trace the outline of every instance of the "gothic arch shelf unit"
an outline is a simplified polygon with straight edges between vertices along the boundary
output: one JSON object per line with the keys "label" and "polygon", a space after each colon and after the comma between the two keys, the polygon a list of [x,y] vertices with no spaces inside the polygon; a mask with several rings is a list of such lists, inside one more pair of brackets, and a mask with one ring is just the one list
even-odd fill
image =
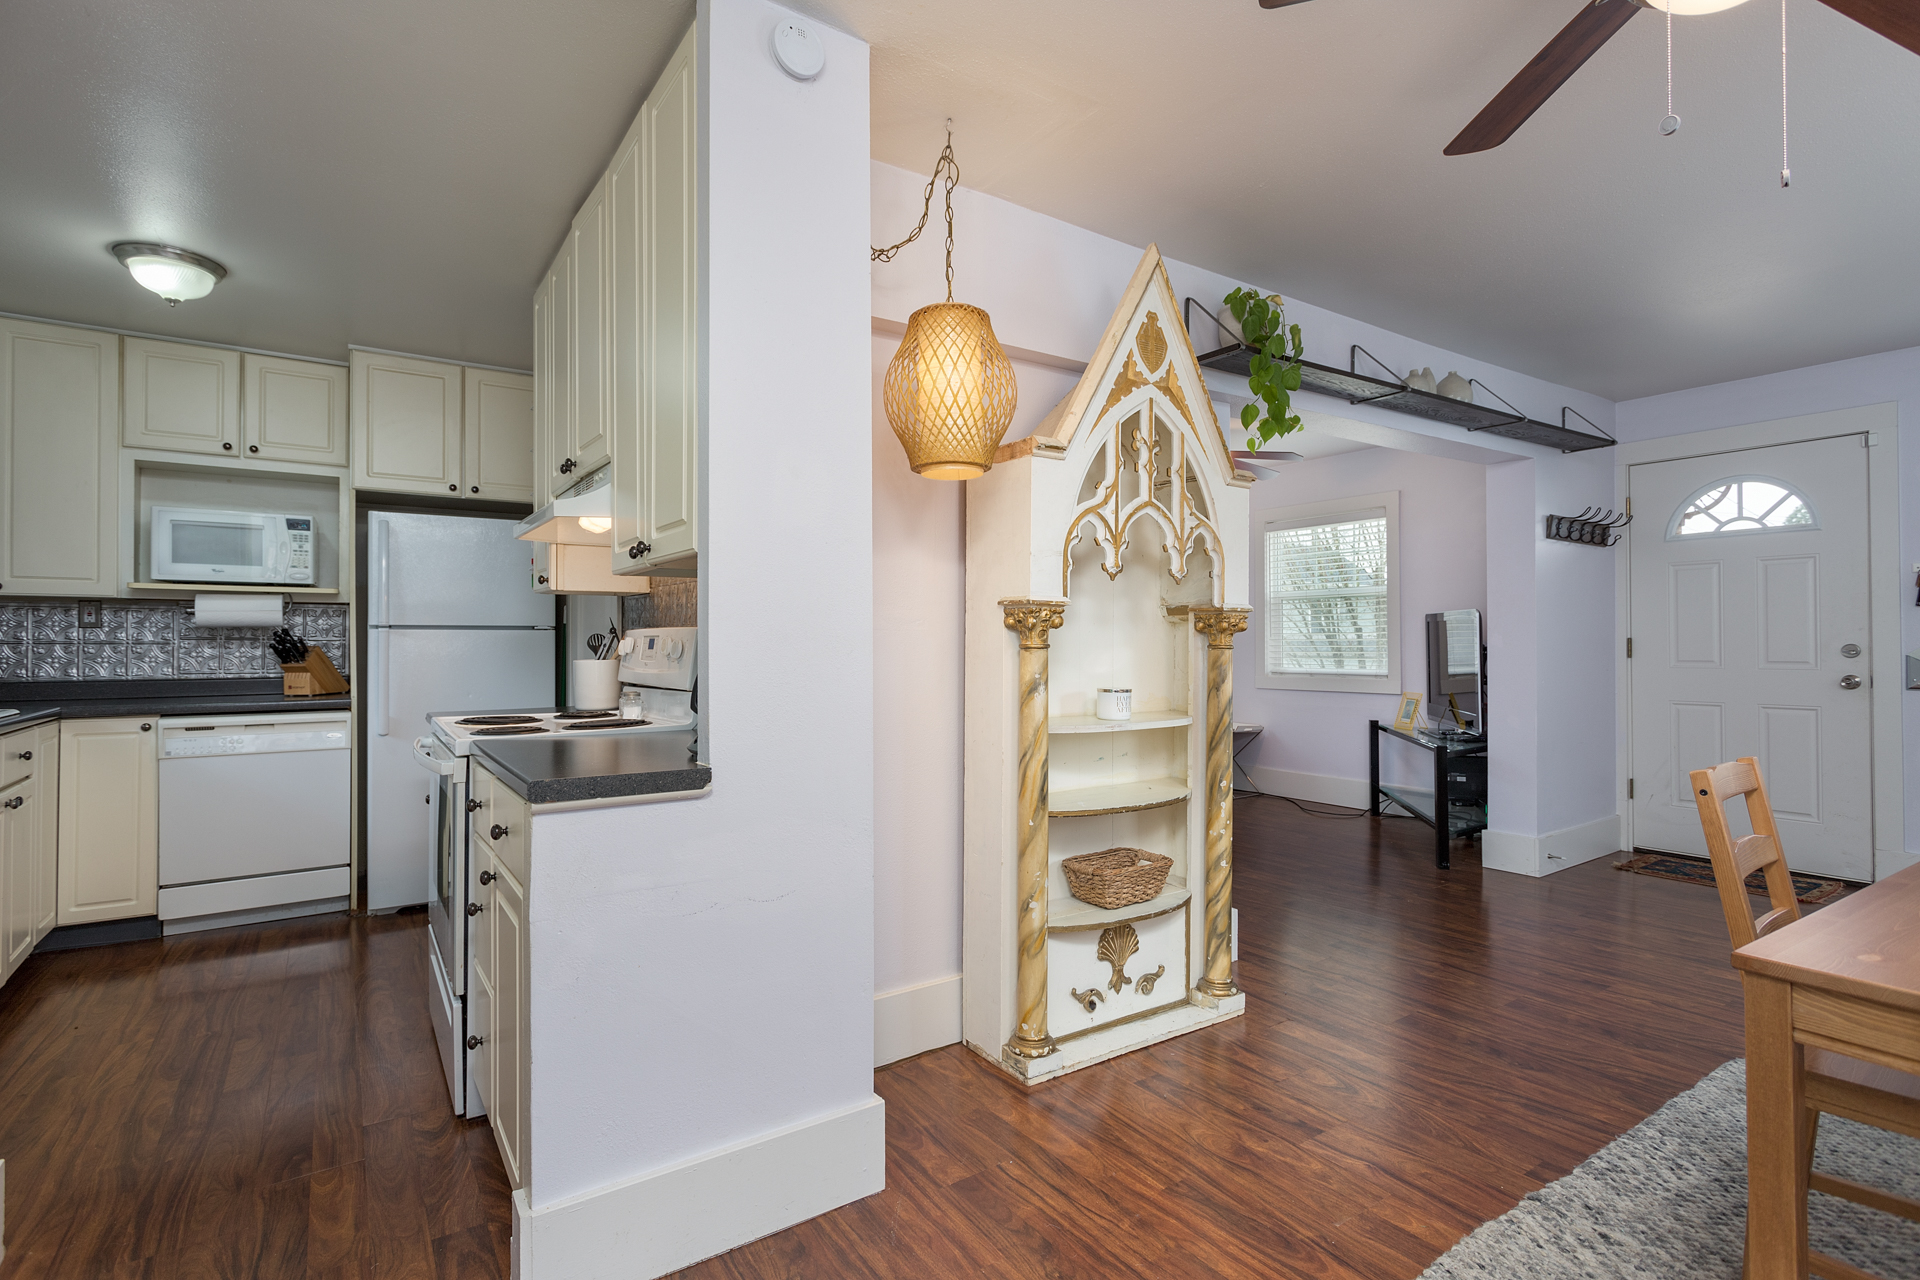
{"label": "gothic arch shelf unit", "polygon": [[[1244,1012],[1230,969],[1232,636],[1246,627],[1250,474],[1235,471],[1157,248],[1148,247],[1081,381],[1028,438],[1005,446],[968,494],[965,924],[965,1042],[1021,1080],[1036,1082]],[[1111,911],[1072,898],[1060,865],[1065,857],[1115,846],[1145,847],[1174,859],[1165,891],[1150,901]],[[1133,689],[1133,719],[1106,722],[1093,716],[1096,689],[1107,685]]]}

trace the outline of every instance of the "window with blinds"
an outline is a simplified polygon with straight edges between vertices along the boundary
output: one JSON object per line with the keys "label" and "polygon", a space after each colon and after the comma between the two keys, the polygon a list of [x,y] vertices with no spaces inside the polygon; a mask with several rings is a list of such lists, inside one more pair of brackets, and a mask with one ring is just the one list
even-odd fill
{"label": "window with blinds", "polygon": [[1388,675],[1390,670],[1388,577],[1389,567],[1388,522],[1384,508],[1348,514],[1330,522],[1269,529],[1266,535],[1266,668],[1268,675]]}

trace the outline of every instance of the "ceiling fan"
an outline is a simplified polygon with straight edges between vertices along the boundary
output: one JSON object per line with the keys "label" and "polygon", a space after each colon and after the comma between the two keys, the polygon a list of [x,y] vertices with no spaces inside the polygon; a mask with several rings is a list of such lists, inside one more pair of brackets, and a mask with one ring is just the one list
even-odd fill
{"label": "ceiling fan", "polygon": [[[1503,143],[1642,7],[1665,13],[1670,2],[1673,15],[1699,15],[1734,7],[1745,0],[1592,0],[1583,4],[1571,22],[1532,59],[1443,150],[1447,156],[1463,155],[1491,149]],[[1920,5],[1911,0],[1822,0],[1832,8],[1914,53],[1920,53]],[[1262,9],[1285,7],[1303,0],[1258,0]]]}

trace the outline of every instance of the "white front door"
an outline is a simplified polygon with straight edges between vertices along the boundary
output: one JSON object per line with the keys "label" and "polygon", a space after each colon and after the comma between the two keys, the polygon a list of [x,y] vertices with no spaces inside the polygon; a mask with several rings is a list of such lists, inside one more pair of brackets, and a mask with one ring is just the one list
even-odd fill
{"label": "white front door", "polygon": [[[1705,856],[1705,846],[1688,772],[1744,756],[1758,757],[1791,868],[1859,881],[1872,879],[1867,448],[1861,434],[1812,441],[1630,467],[1631,688],[1634,845]],[[1743,808],[1735,803],[1729,814],[1745,832]]]}

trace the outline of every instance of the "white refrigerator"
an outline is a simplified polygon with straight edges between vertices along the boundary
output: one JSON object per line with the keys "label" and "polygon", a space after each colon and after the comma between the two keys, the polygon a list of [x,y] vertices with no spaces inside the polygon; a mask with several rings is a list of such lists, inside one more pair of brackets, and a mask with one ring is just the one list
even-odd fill
{"label": "white refrigerator", "polygon": [[427,806],[431,778],[414,763],[412,742],[429,731],[426,716],[435,713],[552,706],[554,700],[556,663],[555,597],[533,591],[528,545],[513,538],[513,520],[374,511],[367,518],[366,670],[361,685],[366,726],[365,783],[367,910],[380,911],[424,903],[432,896]]}

